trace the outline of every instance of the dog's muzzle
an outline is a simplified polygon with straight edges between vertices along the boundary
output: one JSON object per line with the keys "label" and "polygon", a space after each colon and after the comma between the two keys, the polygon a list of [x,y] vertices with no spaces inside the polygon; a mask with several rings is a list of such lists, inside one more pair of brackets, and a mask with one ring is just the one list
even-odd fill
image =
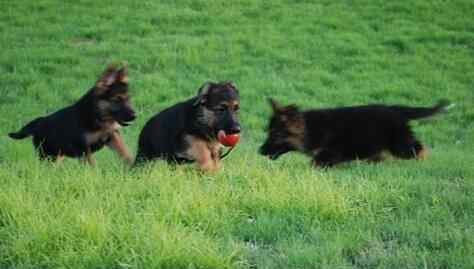
{"label": "dog's muzzle", "polygon": [[119,124],[123,126],[127,126],[131,124],[130,123],[136,119],[136,116],[134,111],[130,111],[124,115],[118,120]]}
{"label": "dog's muzzle", "polygon": [[236,124],[230,128],[226,130],[225,129],[226,134],[237,134],[241,132],[241,128],[240,125]]}
{"label": "dog's muzzle", "polygon": [[259,154],[260,154],[267,157],[271,160],[275,160],[279,158],[282,155],[288,152],[289,151],[288,149],[274,150],[270,150],[269,151],[268,146],[264,145],[262,146],[261,146],[259,150]]}

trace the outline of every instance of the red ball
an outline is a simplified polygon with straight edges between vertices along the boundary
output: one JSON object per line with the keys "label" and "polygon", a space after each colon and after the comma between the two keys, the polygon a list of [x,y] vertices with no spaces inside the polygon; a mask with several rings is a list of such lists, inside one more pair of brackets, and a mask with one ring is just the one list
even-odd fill
{"label": "red ball", "polygon": [[232,134],[226,135],[224,131],[220,130],[218,134],[218,139],[221,144],[228,147],[232,147],[236,145],[240,139],[240,134]]}

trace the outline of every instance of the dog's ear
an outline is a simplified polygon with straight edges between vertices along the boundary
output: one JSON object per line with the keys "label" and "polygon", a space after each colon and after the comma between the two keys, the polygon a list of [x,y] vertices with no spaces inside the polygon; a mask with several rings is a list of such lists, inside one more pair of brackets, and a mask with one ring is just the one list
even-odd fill
{"label": "dog's ear", "polygon": [[284,122],[293,122],[301,116],[301,114],[298,107],[295,105],[288,105],[288,106],[281,108],[280,112],[279,113],[280,120],[281,120]]}
{"label": "dog's ear", "polygon": [[298,114],[299,112],[299,107],[293,104],[291,105],[289,105],[283,108],[283,111],[287,114],[291,115]]}
{"label": "dog's ear", "polygon": [[117,71],[117,75],[116,80],[123,83],[128,84],[128,64],[126,63],[124,63],[122,68],[121,69]]}
{"label": "dog's ear", "polygon": [[207,81],[202,85],[198,91],[196,100],[193,105],[196,106],[205,102],[210,90],[214,83],[210,81]]}
{"label": "dog's ear", "polygon": [[95,93],[97,94],[101,94],[107,91],[112,84],[116,82],[121,82],[127,84],[128,82],[128,66],[125,62],[120,70],[116,64],[110,64],[104,71],[96,82],[95,87]]}
{"label": "dog's ear", "polygon": [[116,81],[118,76],[117,67],[115,64],[110,64],[104,71],[96,82],[95,85],[95,89],[96,94],[100,94],[106,91],[110,85],[111,85]]}
{"label": "dog's ear", "polygon": [[279,116],[280,120],[285,121],[291,120],[300,115],[300,113],[299,108],[295,105],[281,106],[283,105],[279,104],[275,99],[269,98],[268,100],[273,110],[273,112]]}
{"label": "dog's ear", "polygon": [[228,86],[234,90],[238,93],[239,91],[236,85],[233,81],[224,81],[223,83]]}
{"label": "dog's ear", "polygon": [[281,112],[283,110],[283,106],[280,105],[276,100],[272,98],[268,98],[268,101],[272,108],[275,113],[277,112]]}

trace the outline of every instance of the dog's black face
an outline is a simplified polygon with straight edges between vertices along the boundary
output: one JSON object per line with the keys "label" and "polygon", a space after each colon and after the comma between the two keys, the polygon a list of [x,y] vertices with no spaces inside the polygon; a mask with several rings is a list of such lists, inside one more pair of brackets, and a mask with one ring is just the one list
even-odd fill
{"label": "dog's black face", "polygon": [[264,143],[259,149],[259,153],[270,158],[270,159],[275,160],[282,155],[290,151],[297,150],[302,147],[304,134],[304,128],[302,122],[302,118],[301,114],[295,106],[279,107],[275,101],[271,100],[274,112],[270,120],[270,123],[267,129],[268,133],[268,137]]}
{"label": "dog's black face", "polygon": [[259,153],[270,158],[270,159],[275,160],[282,155],[294,149],[288,142],[288,138],[290,134],[286,129],[286,125],[279,119],[278,115],[273,115],[270,121],[270,124],[268,128],[268,136],[264,144],[259,148]]}
{"label": "dog's black face", "polygon": [[238,117],[238,113],[240,105],[240,102],[238,90],[232,82],[225,81],[216,83],[208,82],[204,84],[199,91],[195,104],[198,108],[197,113],[197,118],[200,123],[205,125],[212,130],[214,137],[221,130],[228,134],[240,133],[241,128]]}
{"label": "dog's black face", "polygon": [[136,118],[135,113],[131,105],[128,93],[128,80],[126,67],[119,70],[116,70],[112,67],[106,70],[96,84],[95,91],[95,105],[100,119],[105,121],[112,120],[118,122],[121,126],[126,126]]}

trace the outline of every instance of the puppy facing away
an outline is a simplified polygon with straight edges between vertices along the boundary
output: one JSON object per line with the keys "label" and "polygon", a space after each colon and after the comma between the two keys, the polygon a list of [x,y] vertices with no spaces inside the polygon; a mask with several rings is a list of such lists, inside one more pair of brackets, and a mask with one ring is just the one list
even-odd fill
{"label": "puppy facing away", "polygon": [[169,162],[180,163],[196,162],[200,169],[206,171],[214,171],[218,169],[221,155],[221,145],[218,141],[217,136],[220,131],[226,134],[236,134],[240,132],[240,125],[238,120],[239,100],[239,92],[236,86],[230,81],[207,82],[202,85],[198,92],[197,96],[167,108],[157,114],[148,121],[141,132],[139,139],[136,163],[157,159],[162,159]]}
{"label": "puppy facing away", "polygon": [[75,103],[46,116],[36,118],[24,126],[21,130],[8,134],[12,139],[23,139],[32,135],[34,145],[41,160],[47,159],[52,161],[61,160],[64,156],[78,158],[82,158],[90,164],[95,164],[91,154],[99,150],[106,145],[116,152],[129,163],[134,162],[118,131],[120,127],[125,126],[135,119],[135,113],[130,104],[128,92],[128,71],[127,66],[119,68],[111,64],[103,73],[91,89]]}
{"label": "puppy facing away", "polygon": [[299,151],[312,157],[312,163],[316,166],[329,167],[340,163],[358,159],[377,161],[381,160],[381,153],[386,150],[396,157],[403,159],[424,158],[426,154],[426,148],[415,136],[409,125],[409,121],[431,116],[439,112],[445,111],[450,102],[444,100],[431,107],[413,107],[393,105],[372,105],[309,110],[301,111],[296,105],[282,106],[274,100],[269,99],[273,110],[268,129],[268,135],[267,139],[260,149],[260,154],[267,156],[273,160],[290,151]]}

